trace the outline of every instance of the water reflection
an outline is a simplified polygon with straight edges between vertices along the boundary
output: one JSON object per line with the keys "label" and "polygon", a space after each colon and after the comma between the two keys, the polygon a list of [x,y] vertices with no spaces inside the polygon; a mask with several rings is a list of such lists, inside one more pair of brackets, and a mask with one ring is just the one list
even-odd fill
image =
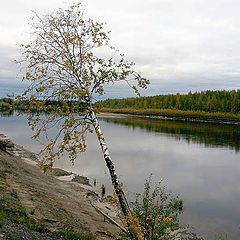
{"label": "water reflection", "polygon": [[[183,218],[183,222],[193,226],[207,239],[215,239],[218,234],[228,235],[228,239],[238,240],[240,235],[240,210],[239,206],[240,198],[240,189],[239,185],[240,177],[239,144],[240,138],[239,127],[227,125],[208,124],[162,121],[150,119],[135,118],[112,115],[106,115],[99,120],[117,170],[121,180],[130,192],[141,192],[146,178],[153,172],[155,182],[162,180],[167,189],[180,196],[184,201],[185,206]],[[88,134],[87,139],[88,148],[85,153],[80,155],[73,167],[65,157],[56,162],[56,166],[97,180],[97,187],[100,187],[102,183],[106,185],[107,189],[111,189],[110,181],[95,134]],[[16,142],[36,152],[40,150],[41,146],[31,139],[32,132],[27,124],[27,120],[25,115],[18,116],[14,114],[9,117],[0,117],[0,129]]]}
{"label": "water reflection", "polygon": [[238,153],[240,149],[240,126],[234,125],[226,125],[199,123],[183,122],[169,121],[165,120],[147,119],[142,118],[130,117],[124,118],[115,116],[117,118],[107,117],[102,118],[107,122],[126,126],[133,129],[138,128],[145,130],[149,132],[157,132],[164,133],[178,140],[183,140],[189,143],[198,143],[203,144],[207,147],[226,147],[230,149],[234,149]]}
{"label": "water reflection", "polygon": [[6,110],[0,109],[0,117],[9,117],[13,115],[13,110]]}

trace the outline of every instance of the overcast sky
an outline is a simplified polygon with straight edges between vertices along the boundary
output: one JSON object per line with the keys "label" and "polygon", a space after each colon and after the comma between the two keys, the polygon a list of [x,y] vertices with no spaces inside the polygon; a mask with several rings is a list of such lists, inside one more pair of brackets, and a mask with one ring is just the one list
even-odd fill
{"label": "overcast sky", "polygon": [[[150,79],[151,85],[145,93],[147,95],[182,92],[211,89],[240,89],[240,0],[234,0],[123,0],[119,1],[107,0],[84,0],[86,8],[85,15],[100,21],[107,22],[107,27],[111,32],[111,44],[124,53],[126,58],[136,63],[136,67],[145,77]],[[26,41],[28,37],[28,20],[32,15],[32,11],[43,13],[51,12],[59,7],[67,6],[73,1],[49,0],[34,1],[30,0],[10,0],[1,2],[0,17],[0,84],[17,84],[21,85],[20,76],[17,76],[17,66],[12,63],[18,52],[19,44]],[[111,96],[126,96],[129,91],[123,91],[121,87],[117,87],[110,92]]]}

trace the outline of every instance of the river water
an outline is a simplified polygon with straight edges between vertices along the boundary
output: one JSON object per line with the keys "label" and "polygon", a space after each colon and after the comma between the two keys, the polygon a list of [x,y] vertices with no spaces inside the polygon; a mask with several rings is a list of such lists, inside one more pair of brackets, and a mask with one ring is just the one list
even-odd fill
{"label": "river water", "polygon": [[[220,234],[228,239],[236,240],[240,239],[240,126],[178,122],[112,115],[102,115],[99,119],[119,175],[130,197],[136,192],[142,192],[144,181],[153,173],[153,180],[157,182],[162,180],[167,190],[179,196],[184,202],[184,213],[182,217],[182,222],[193,226],[197,232],[207,239],[216,239]],[[56,166],[88,177],[92,180],[97,178],[97,188],[100,188],[101,184],[105,184],[109,193],[111,188],[107,171],[102,158],[98,143],[94,134],[89,134],[87,138],[88,149],[86,153],[80,155],[74,165],[70,164],[68,160],[64,158],[55,163]],[[16,142],[36,152],[40,151],[41,145],[31,139],[31,131],[27,124],[26,116],[13,115],[6,117],[0,117],[0,132],[4,132]]]}

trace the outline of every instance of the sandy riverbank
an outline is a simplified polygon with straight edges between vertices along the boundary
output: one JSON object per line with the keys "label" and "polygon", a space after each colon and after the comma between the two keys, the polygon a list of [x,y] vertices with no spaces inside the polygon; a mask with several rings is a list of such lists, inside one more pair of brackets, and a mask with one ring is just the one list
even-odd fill
{"label": "sandy riverbank", "polygon": [[[106,201],[102,201],[98,195],[93,191],[89,185],[86,186],[77,182],[72,181],[77,175],[59,170],[55,170],[51,173],[46,175],[39,168],[36,156],[32,153],[24,148],[13,143],[4,135],[0,134],[0,170],[1,192],[0,197],[15,195],[18,201],[34,221],[41,223],[49,230],[54,232],[59,229],[69,229],[76,232],[91,232],[95,239],[117,239],[121,230],[102,214],[110,216],[113,221],[119,222],[115,209]],[[0,227],[0,239],[4,239],[4,231]],[[49,238],[41,238],[44,239],[51,239]],[[1,143],[5,142],[5,145]]]}

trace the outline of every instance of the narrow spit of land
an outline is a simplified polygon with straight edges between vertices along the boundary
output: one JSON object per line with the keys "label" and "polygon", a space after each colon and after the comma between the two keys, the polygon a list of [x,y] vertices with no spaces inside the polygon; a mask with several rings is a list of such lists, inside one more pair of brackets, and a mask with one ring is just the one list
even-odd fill
{"label": "narrow spit of land", "polygon": [[211,123],[228,124],[240,125],[240,115],[238,114],[224,113],[211,113],[196,111],[184,111],[180,110],[162,109],[131,109],[123,108],[119,109],[111,108],[100,108],[98,111],[102,113],[110,113],[119,114],[132,115],[138,117],[150,118],[154,118],[164,120],[171,120],[178,121]]}
{"label": "narrow spit of land", "polygon": [[[42,172],[37,164],[35,155],[20,146],[14,144],[8,139],[4,135],[0,134],[0,239],[13,239],[11,237],[19,237],[19,239],[51,240],[64,239],[118,239],[120,229],[110,221],[112,220],[118,221],[117,213],[108,201],[102,201],[95,192],[92,191],[88,185],[87,187],[77,182],[71,181],[71,176],[66,172],[56,168],[52,173],[47,175]],[[81,238],[67,238],[70,236],[78,236]]]}

